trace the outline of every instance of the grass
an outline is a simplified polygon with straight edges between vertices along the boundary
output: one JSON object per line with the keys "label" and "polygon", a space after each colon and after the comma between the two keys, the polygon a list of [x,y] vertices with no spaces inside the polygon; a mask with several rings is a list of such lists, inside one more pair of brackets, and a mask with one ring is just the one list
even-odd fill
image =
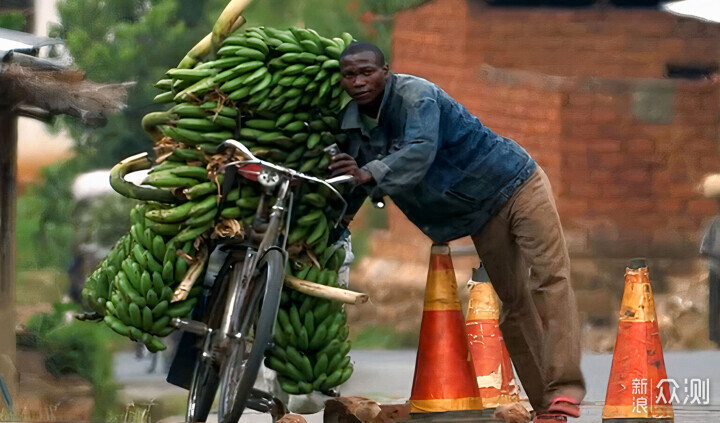
{"label": "grass", "polygon": [[353,349],[413,349],[417,348],[419,336],[419,331],[398,331],[393,325],[370,325],[362,328],[358,331],[350,336]]}

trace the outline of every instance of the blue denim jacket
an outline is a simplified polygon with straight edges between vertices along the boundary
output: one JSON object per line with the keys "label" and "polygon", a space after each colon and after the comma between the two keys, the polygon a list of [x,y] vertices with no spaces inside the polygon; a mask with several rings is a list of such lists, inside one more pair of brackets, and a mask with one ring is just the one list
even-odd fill
{"label": "blue denim jacket", "polygon": [[356,159],[359,166],[371,173],[375,186],[362,185],[348,195],[350,215],[354,214],[368,195],[388,195],[410,220],[435,242],[445,242],[478,232],[536,168],[536,163],[524,149],[515,142],[494,133],[434,83],[415,76],[391,73],[386,86],[377,121],[362,115],[354,101],[349,103],[341,113],[341,126],[350,139],[343,150]]}

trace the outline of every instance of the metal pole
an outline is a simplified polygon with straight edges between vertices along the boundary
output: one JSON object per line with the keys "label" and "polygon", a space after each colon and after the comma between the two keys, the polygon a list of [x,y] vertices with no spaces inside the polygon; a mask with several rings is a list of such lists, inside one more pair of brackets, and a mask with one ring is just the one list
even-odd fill
{"label": "metal pole", "polygon": [[10,395],[14,396],[17,391],[15,324],[15,240],[16,208],[17,141],[17,118],[8,105],[1,105],[0,110],[0,372],[7,385]]}

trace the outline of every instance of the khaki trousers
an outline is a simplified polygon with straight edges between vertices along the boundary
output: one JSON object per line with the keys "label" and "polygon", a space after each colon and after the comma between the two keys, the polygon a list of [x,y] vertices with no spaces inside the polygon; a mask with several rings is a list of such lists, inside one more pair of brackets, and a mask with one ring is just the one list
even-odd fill
{"label": "khaki trousers", "polygon": [[581,353],[579,323],[576,302],[570,282],[570,263],[559,218],[548,179],[540,166],[519,188],[482,230],[472,236],[477,251],[503,304],[503,319],[500,326],[513,363],[532,406],[537,410],[547,409],[552,399],[558,396],[566,396],[581,401],[585,394],[585,384],[580,368]]}

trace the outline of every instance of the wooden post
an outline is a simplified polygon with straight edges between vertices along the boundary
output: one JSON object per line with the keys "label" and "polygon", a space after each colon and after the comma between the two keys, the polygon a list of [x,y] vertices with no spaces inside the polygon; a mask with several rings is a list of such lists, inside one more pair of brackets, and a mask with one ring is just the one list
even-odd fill
{"label": "wooden post", "polygon": [[[16,205],[17,143],[17,118],[11,109],[12,105],[0,105],[0,372],[13,398],[17,392],[17,376],[15,364],[16,352],[15,329],[15,239]],[[5,406],[4,401],[0,401],[0,410]]]}

